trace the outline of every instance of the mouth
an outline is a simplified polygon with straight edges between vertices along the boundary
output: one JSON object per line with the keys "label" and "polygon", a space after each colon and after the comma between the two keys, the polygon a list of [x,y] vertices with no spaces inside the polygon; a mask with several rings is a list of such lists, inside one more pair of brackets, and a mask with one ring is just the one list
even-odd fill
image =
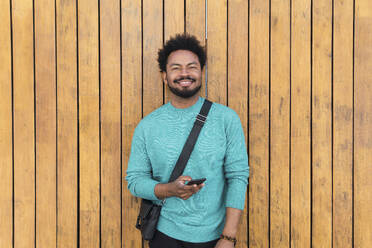
{"label": "mouth", "polygon": [[183,87],[187,87],[189,86],[196,81],[194,80],[196,79],[188,78],[180,78],[182,79],[174,80],[174,84],[175,83],[181,84],[179,85]]}
{"label": "mouth", "polygon": [[190,86],[193,82],[191,81],[182,81],[178,83],[180,84],[180,85],[184,87]]}

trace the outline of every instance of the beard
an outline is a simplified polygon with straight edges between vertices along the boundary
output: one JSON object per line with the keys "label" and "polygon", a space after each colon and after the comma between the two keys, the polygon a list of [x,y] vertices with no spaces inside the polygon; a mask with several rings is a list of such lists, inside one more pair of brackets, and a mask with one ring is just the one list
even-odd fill
{"label": "beard", "polygon": [[[190,90],[186,88],[185,88],[181,90],[175,87],[170,86],[168,82],[168,87],[173,94],[182,98],[189,98],[193,96],[199,92],[201,88],[201,85],[200,85],[195,88]],[[190,80],[194,83],[196,80],[192,78],[188,77],[181,77],[183,78],[176,79],[172,82],[174,83],[177,83],[182,80],[186,79]]]}

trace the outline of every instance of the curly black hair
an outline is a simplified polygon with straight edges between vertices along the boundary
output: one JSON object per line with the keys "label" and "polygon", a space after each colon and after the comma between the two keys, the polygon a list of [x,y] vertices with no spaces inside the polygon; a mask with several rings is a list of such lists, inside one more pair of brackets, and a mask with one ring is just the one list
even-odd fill
{"label": "curly black hair", "polygon": [[175,36],[170,38],[165,44],[162,49],[159,49],[158,54],[158,59],[157,59],[161,73],[166,71],[166,66],[169,55],[173,52],[179,50],[187,50],[192,52],[198,56],[199,62],[202,70],[204,66],[206,61],[206,54],[204,48],[200,44],[196,37],[187,33],[179,34]]}

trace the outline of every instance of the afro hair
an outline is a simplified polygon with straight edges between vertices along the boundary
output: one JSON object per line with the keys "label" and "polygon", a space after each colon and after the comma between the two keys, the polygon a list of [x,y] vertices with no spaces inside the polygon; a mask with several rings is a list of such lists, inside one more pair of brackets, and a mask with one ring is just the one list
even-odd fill
{"label": "afro hair", "polygon": [[178,34],[174,37],[171,37],[165,44],[162,49],[159,49],[158,54],[158,59],[157,59],[161,73],[166,71],[166,66],[169,55],[173,52],[179,50],[187,50],[192,52],[198,56],[199,62],[202,70],[204,66],[206,61],[206,54],[204,48],[200,44],[196,37],[187,33]]}

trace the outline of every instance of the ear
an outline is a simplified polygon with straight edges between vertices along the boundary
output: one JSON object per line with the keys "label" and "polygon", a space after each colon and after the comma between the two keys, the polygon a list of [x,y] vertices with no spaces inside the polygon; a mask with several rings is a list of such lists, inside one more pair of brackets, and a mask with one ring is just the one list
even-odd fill
{"label": "ear", "polygon": [[166,72],[162,71],[164,72],[161,72],[162,79],[164,84],[168,84],[167,77],[166,76]]}

